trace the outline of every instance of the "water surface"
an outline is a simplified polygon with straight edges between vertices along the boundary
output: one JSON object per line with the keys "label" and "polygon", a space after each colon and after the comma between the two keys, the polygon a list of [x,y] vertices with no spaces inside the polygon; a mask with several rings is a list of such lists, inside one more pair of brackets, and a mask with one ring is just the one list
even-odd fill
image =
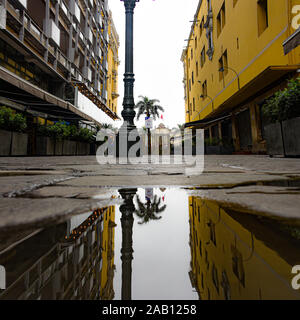
{"label": "water surface", "polygon": [[291,282],[294,276],[291,272],[293,266],[300,264],[299,238],[300,234],[298,227],[291,225],[285,225],[259,216],[242,213],[234,209],[225,209],[217,202],[204,200],[194,192],[178,188],[161,188],[115,190],[116,194],[124,200],[123,205],[104,208],[73,217],[58,225],[50,225],[42,230],[33,229],[10,231],[8,235],[2,232],[0,256],[0,299],[50,299],[145,300],[274,299],[300,299],[299,290],[293,289]]}

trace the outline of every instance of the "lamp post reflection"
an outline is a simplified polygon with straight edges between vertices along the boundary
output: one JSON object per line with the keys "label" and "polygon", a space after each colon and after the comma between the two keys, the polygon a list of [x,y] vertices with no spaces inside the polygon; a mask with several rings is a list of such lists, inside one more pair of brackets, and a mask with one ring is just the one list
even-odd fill
{"label": "lamp post reflection", "polygon": [[120,189],[119,192],[124,202],[120,207],[120,211],[122,214],[121,220],[122,232],[122,247],[121,251],[122,269],[122,287],[121,300],[132,300],[132,272],[133,248],[132,233],[134,219],[133,215],[135,208],[133,201],[134,196],[137,192],[137,189]]}

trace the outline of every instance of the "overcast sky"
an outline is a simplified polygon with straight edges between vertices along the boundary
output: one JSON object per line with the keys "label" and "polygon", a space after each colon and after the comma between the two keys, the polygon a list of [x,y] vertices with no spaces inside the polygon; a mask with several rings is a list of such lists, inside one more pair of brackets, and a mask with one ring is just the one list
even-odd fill
{"label": "overcast sky", "polygon": [[[164,120],[159,120],[154,124],[157,125],[162,122],[169,127],[173,127],[185,122],[183,78],[183,66],[180,60],[183,49],[186,43],[184,40],[188,38],[190,32],[191,22],[193,20],[199,0],[141,0],[136,4],[134,19],[134,70],[136,82],[135,83],[135,104],[139,100],[138,96],[142,95],[160,100],[160,104],[165,108]],[[119,69],[119,91],[120,95],[118,109],[118,113],[121,114],[124,88],[123,80],[125,55],[125,11],[123,2],[119,0],[108,0],[109,7],[112,12],[115,25],[120,38],[119,58],[121,62]],[[144,126],[144,118],[143,121],[139,121],[138,126]]]}

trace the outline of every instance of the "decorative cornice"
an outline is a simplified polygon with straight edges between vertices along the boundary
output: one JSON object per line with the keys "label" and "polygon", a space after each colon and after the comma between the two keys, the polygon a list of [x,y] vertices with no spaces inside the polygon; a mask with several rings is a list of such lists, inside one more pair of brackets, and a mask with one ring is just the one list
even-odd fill
{"label": "decorative cornice", "polygon": [[120,0],[124,2],[124,5],[126,9],[126,13],[127,12],[133,13],[133,11],[136,5],[136,2],[139,2],[139,0]]}

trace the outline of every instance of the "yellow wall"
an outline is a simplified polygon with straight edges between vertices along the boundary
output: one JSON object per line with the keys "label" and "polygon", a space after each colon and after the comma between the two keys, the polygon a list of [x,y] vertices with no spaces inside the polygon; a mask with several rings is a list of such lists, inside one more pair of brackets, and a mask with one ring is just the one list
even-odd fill
{"label": "yellow wall", "polygon": [[108,31],[109,36],[108,59],[108,69],[107,90],[108,94],[107,101],[107,105],[112,111],[117,113],[118,99],[119,95],[118,94],[118,71],[119,61],[118,54],[119,42],[119,38],[114,25],[112,17],[111,12],[110,13]]}
{"label": "yellow wall", "polygon": [[[200,98],[202,91],[202,83],[207,80],[207,95],[213,99],[215,111],[223,103],[239,90],[235,72],[230,70],[224,71],[224,82],[220,79],[219,60],[226,49],[227,50],[228,62],[228,67],[233,68],[240,76],[241,88],[265,70],[269,66],[277,66],[294,65],[300,63],[300,47],[285,56],[282,44],[294,30],[291,26],[292,15],[291,11],[293,6],[300,2],[296,0],[268,0],[268,26],[259,36],[258,17],[258,5],[256,0],[225,0],[226,21],[222,31],[217,36],[217,17],[224,0],[212,0],[213,24],[213,35],[214,53],[211,62],[206,54],[204,67],[200,68],[200,58],[203,47],[208,48],[208,41],[205,28],[200,35],[200,23],[203,17],[205,22],[208,11],[208,0],[203,0],[198,13],[196,17],[199,21],[193,25],[184,62],[186,70],[186,90],[194,72],[194,82],[187,96],[186,109],[195,98],[196,109],[190,116],[186,113],[186,122],[196,121],[209,116],[212,111],[212,104],[209,98],[204,99]],[[199,65],[198,78],[196,74],[196,61]],[[202,81],[200,85],[197,80]]]}
{"label": "yellow wall", "polygon": [[108,208],[105,212],[103,216],[103,222],[102,245],[102,257],[101,280],[101,285],[100,294],[101,298],[105,300],[110,298],[113,291],[113,287],[114,265],[114,233],[115,211],[115,207],[113,206]]}
{"label": "yellow wall", "polygon": [[[210,299],[214,300],[225,299],[224,288],[226,282],[230,298],[234,300],[243,299],[300,299],[300,292],[292,289],[291,284],[292,276],[291,271],[299,256],[297,246],[290,243],[287,239],[273,231],[257,220],[253,221],[253,217],[240,213],[238,220],[224,210],[216,202],[203,200],[197,197],[189,197],[192,269],[194,276],[195,287],[201,299]],[[238,263],[240,271],[240,281],[233,269],[233,257],[238,257]],[[216,271],[217,287],[213,280],[213,271],[214,267]],[[246,226],[252,225],[252,231]],[[213,229],[215,237],[211,235]]]}

